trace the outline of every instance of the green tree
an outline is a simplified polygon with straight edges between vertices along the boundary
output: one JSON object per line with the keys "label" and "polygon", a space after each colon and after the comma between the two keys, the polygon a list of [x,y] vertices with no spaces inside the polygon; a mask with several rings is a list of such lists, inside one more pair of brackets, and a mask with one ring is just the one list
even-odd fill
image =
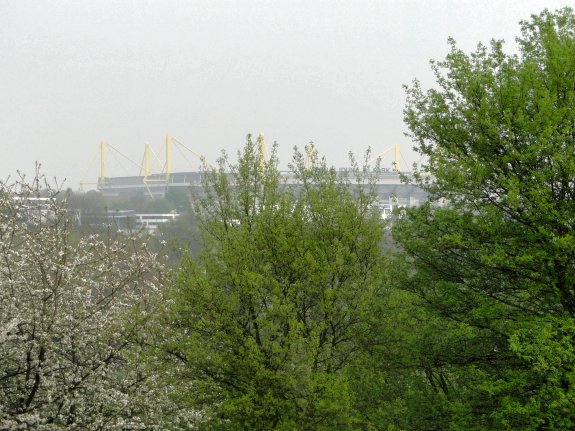
{"label": "green tree", "polygon": [[[360,420],[353,398],[354,390],[351,369],[357,365],[361,346],[378,327],[374,315],[382,289],[380,276],[382,221],[373,204],[375,197],[368,181],[359,187],[352,187],[349,181],[316,157],[312,167],[307,167],[303,156],[296,151],[291,170],[291,180],[286,182],[280,175],[274,151],[269,161],[265,161],[249,137],[236,165],[222,157],[218,169],[205,174],[205,194],[195,202],[204,245],[198,259],[184,261],[174,280],[175,284],[165,322],[170,327],[161,334],[170,334],[164,345],[169,370],[180,370],[171,378],[191,383],[192,390],[180,395],[187,406],[197,409],[206,429],[278,429],[291,430],[352,429]],[[361,182],[369,179],[357,174]]]}
{"label": "green tree", "polygon": [[188,212],[192,210],[191,203],[191,194],[189,188],[179,188],[169,187],[166,192],[166,199],[176,211],[180,213],[184,212]]}
{"label": "green tree", "polygon": [[475,52],[467,56],[450,40],[451,50],[444,62],[434,63],[438,87],[424,92],[417,82],[409,88],[405,118],[420,153],[428,157],[428,167],[418,175],[419,184],[429,193],[430,203],[408,213],[394,233],[416,268],[404,285],[417,294],[433,319],[420,330],[420,348],[415,350],[421,364],[418,372],[429,376],[430,386],[447,401],[439,410],[452,429],[543,429],[570,430],[575,428],[575,242],[573,235],[575,202],[575,15],[567,8],[553,13],[546,11],[521,23],[520,54],[505,55],[501,41],[492,41],[490,47],[480,45]]}

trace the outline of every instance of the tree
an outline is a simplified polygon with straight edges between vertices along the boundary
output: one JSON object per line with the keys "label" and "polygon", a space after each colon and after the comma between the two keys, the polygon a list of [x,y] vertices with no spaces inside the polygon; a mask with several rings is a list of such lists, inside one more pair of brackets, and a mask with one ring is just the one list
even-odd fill
{"label": "tree", "polygon": [[[191,390],[181,394],[183,403],[201,413],[204,429],[314,429],[349,429],[360,420],[354,408],[351,372],[363,344],[376,329],[375,308],[382,289],[379,277],[380,249],[383,228],[380,216],[373,208],[374,197],[368,183],[353,189],[349,181],[316,157],[312,167],[308,168],[302,155],[296,152],[291,169],[291,181],[283,182],[274,152],[266,162],[249,136],[237,164],[231,164],[225,156],[221,159],[217,170],[212,169],[204,176],[205,194],[195,199],[198,221],[203,234],[204,247],[198,258],[185,260],[175,276],[173,292],[162,330],[164,355],[162,359],[170,370],[181,370],[172,378],[190,384]],[[358,170],[359,180],[368,180]]]}
{"label": "tree", "polygon": [[520,54],[506,55],[501,41],[492,41],[489,48],[481,45],[468,56],[451,41],[451,51],[444,62],[434,63],[438,87],[424,92],[417,82],[409,88],[405,117],[418,151],[429,158],[428,167],[418,175],[419,184],[429,193],[430,203],[408,213],[396,227],[395,235],[416,268],[404,285],[418,294],[429,313],[444,324],[428,334],[420,333],[423,339],[434,340],[434,349],[417,352],[421,362],[429,364],[430,382],[444,382],[436,388],[450,402],[442,411],[453,429],[575,429],[575,374],[575,242],[573,236],[575,205],[575,15],[567,8],[553,13],[546,11],[521,23]]}
{"label": "tree", "polygon": [[[161,403],[161,391],[147,385],[146,376],[138,361],[139,352],[132,341],[137,336],[149,312],[148,302],[160,287],[159,272],[161,264],[134,236],[117,241],[98,235],[76,238],[70,236],[73,220],[68,211],[65,196],[36,176],[29,184],[24,178],[12,184],[0,183],[0,429],[125,429],[163,427],[156,414],[170,405]],[[147,389],[154,400],[152,404],[148,398]]]}
{"label": "tree", "polygon": [[189,189],[183,188],[178,188],[170,187],[166,192],[166,199],[177,212],[182,213],[188,212],[192,210],[191,203],[191,194]]}

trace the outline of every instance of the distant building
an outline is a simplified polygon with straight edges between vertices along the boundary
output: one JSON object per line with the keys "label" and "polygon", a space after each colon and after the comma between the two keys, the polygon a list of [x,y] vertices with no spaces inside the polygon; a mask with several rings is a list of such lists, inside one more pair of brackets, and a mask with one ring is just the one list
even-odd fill
{"label": "distant building", "polygon": [[[150,198],[164,197],[170,188],[182,188],[186,190],[194,189],[198,192],[202,192],[202,178],[203,172],[179,172],[168,175],[162,174],[156,174],[147,176],[115,177],[100,178],[97,189],[106,197],[133,196],[146,196]],[[427,200],[427,194],[414,184],[406,184],[402,182],[400,174],[394,170],[381,173],[375,186],[380,200],[408,207],[418,206]],[[294,184],[295,180],[290,173],[283,173],[287,185]],[[340,172],[350,172],[345,169],[340,169]],[[349,176],[353,181],[353,173]]]}
{"label": "distant building", "polygon": [[86,213],[81,215],[81,223],[85,225],[98,226],[112,225],[117,229],[121,231],[137,231],[144,230],[151,234],[157,233],[159,226],[165,223],[176,220],[180,214],[175,211],[168,213],[137,213],[133,210],[118,210],[92,214]]}
{"label": "distant building", "polygon": [[143,229],[147,230],[151,235],[157,232],[159,227],[164,223],[176,220],[179,214],[175,212],[159,214],[135,214],[135,227],[138,229]]}
{"label": "distant building", "polygon": [[55,218],[54,207],[52,200],[52,198],[44,197],[34,197],[26,196],[24,197],[13,197],[14,204],[19,216],[27,223],[36,225],[47,222]]}

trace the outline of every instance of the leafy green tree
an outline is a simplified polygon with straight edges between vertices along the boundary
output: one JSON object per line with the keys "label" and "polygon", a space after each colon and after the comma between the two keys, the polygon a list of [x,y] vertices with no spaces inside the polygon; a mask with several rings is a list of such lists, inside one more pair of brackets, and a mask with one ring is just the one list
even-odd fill
{"label": "leafy green tree", "polygon": [[166,192],[166,199],[171,205],[173,209],[180,213],[184,212],[188,212],[192,210],[191,203],[191,194],[189,188],[178,188],[170,187]]}
{"label": "leafy green tree", "polygon": [[418,182],[429,194],[431,202],[418,209],[408,211],[402,222],[396,225],[395,236],[416,267],[404,284],[418,295],[430,316],[436,317],[420,330],[420,348],[415,350],[421,364],[418,372],[429,376],[429,386],[445,400],[438,416],[448,419],[451,429],[475,429],[568,430],[575,429],[575,242],[573,234],[575,219],[575,15],[567,8],[553,13],[546,11],[521,23],[520,54],[506,55],[501,41],[492,41],[490,47],[480,45],[475,52],[467,56],[450,40],[451,50],[444,62],[434,63],[438,87],[424,92],[417,82],[409,88],[405,118],[420,153],[429,157],[427,169],[419,173]]}
{"label": "leafy green tree", "polygon": [[357,174],[364,187],[352,187],[349,181],[316,157],[312,167],[307,167],[303,156],[296,151],[289,181],[284,181],[280,175],[274,151],[269,161],[264,161],[255,144],[249,137],[236,165],[222,157],[218,169],[205,174],[205,194],[196,199],[196,208],[205,246],[197,259],[184,261],[174,280],[174,287],[162,332],[166,354],[163,358],[176,373],[171,377],[177,381],[189,382],[193,390],[180,394],[182,402],[198,411],[204,429],[266,429],[289,430],[353,429],[362,420],[356,408],[351,370],[358,365],[362,346],[378,328],[379,323],[375,317],[378,299],[382,295],[380,242],[384,231],[381,218],[374,208],[374,196],[367,177]]}

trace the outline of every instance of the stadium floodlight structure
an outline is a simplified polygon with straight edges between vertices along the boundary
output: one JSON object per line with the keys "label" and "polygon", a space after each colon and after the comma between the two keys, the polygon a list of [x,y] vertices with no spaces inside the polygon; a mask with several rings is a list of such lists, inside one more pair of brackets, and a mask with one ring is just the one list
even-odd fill
{"label": "stadium floodlight structure", "polygon": [[[175,147],[180,151],[182,158],[192,165],[186,154],[191,153],[206,165],[212,167],[211,163],[207,162],[204,157],[170,135],[166,135],[164,143],[165,149],[165,159],[152,149],[149,143],[145,144],[143,157],[140,163],[135,162],[115,147],[106,141],[101,141],[99,146],[100,168],[100,175],[96,183],[83,180],[87,177],[87,171],[80,182],[81,191],[86,184],[95,184],[99,190],[114,193],[123,187],[123,183],[128,190],[131,184],[133,189],[142,191],[151,196],[165,193],[165,188],[172,185],[174,181],[179,185],[183,178],[190,178],[185,176],[186,172],[173,172],[172,152]],[[126,171],[125,176],[118,176],[111,173],[110,165],[111,157]],[[126,161],[137,169],[135,174],[130,173],[131,169],[126,169]],[[98,154],[95,154],[87,170],[93,165]],[[194,173],[199,173],[199,169],[193,169]],[[174,175],[178,178],[173,180]]]}
{"label": "stadium floodlight structure", "polygon": [[394,154],[394,160],[392,163],[392,170],[400,173],[400,161],[403,160],[406,166],[407,164],[401,153],[399,145],[396,144],[391,146],[375,156],[368,160],[368,164],[374,163],[382,158],[382,156],[393,150]]}

